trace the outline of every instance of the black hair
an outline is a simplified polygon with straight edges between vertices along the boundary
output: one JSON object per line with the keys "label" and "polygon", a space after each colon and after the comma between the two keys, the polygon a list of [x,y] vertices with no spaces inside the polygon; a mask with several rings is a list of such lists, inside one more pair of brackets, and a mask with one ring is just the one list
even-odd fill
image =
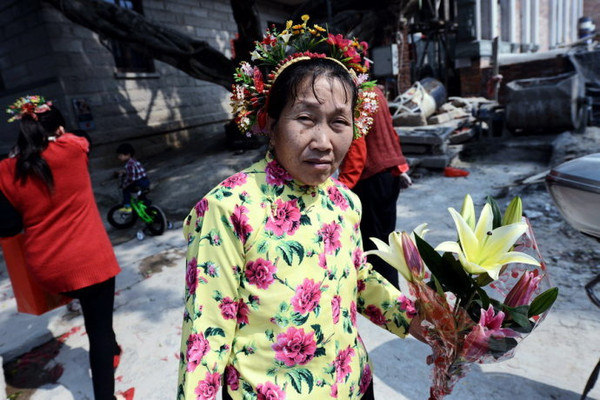
{"label": "black hair", "polygon": [[50,106],[50,110],[42,113],[36,113],[35,117],[30,114],[23,114],[20,120],[19,133],[15,148],[16,158],[15,181],[19,181],[23,184],[30,178],[39,178],[45,183],[49,190],[53,190],[54,186],[54,181],[52,173],[48,164],[41,154],[48,147],[48,140],[49,136],[53,136],[58,128],[66,125],[64,118],[60,111],[55,106]]}
{"label": "black hair", "polygon": [[288,102],[296,100],[298,95],[298,88],[305,79],[310,79],[314,94],[314,85],[317,78],[322,77],[332,80],[338,79],[342,84],[345,90],[347,101],[350,96],[352,111],[355,108],[358,96],[358,90],[351,76],[343,66],[334,61],[323,58],[311,58],[313,59],[299,61],[284,69],[282,73],[277,77],[270,91],[269,101],[267,109],[268,115],[277,123],[285,106]]}
{"label": "black hair", "polygon": [[129,143],[123,143],[118,146],[118,147],[116,151],[117,154],[120,154],[134,156],[135,154],[135,150],[131,144]]}

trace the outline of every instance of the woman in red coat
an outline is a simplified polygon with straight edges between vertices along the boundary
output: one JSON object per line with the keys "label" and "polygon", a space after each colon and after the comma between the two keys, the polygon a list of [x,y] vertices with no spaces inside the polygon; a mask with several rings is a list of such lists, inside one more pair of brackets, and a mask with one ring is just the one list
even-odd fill
{"label": "woman in red coat", "polygon": [[[23,222],[25,241],[25,260],[30,272],[42,286],[50,292],[63,294],[80,301],[90,347],[89,354],[95,400],[116,400],[114,394],[114,371],[120,352],[113,329],[113,313],[115,278],[120,269],[94,199],[88,168],[88,158],[89,142],[84,138],[65,132],[65,121],[59,110],[39,96],[29,96],[20,99],[7,111],[14,115],[9,121],[20,120],[18,139],[10,157],[0,162],[0,190],[19,213]],[[132,398],[132,390],[126,397],[119,394],[119,398]]]}

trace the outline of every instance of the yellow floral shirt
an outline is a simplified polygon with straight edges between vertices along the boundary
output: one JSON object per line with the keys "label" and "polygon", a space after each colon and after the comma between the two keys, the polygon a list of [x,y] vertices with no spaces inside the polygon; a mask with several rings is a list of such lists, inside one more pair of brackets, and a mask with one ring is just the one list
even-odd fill
{"label": "yellow floral shirt", "polygon": [[329,398],[350,399],[361,398],[372,379],[372,369],[364,346],[357,330],[356,315],[358,311],[376,324],[402,337],[406,335],[414,309],[410,301],[372,269],[363,255],[359,226],[361,209],[357,196],[332,178],[317,187],[299,185],[268,153],[265,159],[223,181],[195,206],[184,222],[184,234],[188,242],[184,322],[177,399],[214,399],[223,379],[232,399],[320,399]]}

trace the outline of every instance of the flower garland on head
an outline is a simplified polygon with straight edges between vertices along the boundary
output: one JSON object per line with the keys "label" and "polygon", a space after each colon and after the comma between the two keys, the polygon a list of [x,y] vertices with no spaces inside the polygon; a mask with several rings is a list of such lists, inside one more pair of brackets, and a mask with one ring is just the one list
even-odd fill
{"label": "flower garland on head", "polygon": [[[284,69],[298,61],[316,58],[324,58],[335,61],[345,68],[352,77],[355,84],[358,88],[358,98],[354,113],[354,139],[366,135],[373,123],[373,115],[378,107],[375,92],[371,90],[376,83],[368,80],[367,74],[371,61],[366,58],[368,46],[366,42],[359,42],[355,39],[346,39],[341,34],[334,35],[315,23],[312,27],[307,26],[309,15],[302,15],[302,24],[294,24],[291,20],[287,21],[285,30],[279,32],[274,28],[268,29],[260,42],[255,42],[255,49],[251,54],[251,59],[256,65],[243,61],[235,71],[231,102],[236,123],[240,130],[248,136],[267,133],[266,121],[269,92],[274,82]],[[317,46],[325,42],[327,53],[317,52]],[[260,68],[264,68],[269,71],[265,77]]]}
{"label": "flower garland on head", "polygon": [[43,96],[35,95],[27,95],[29,96],[22,97],[18,99],[6,109],[6,112],[12,116],[8,120],[9,123],[21,119],[23,115],[27,114],[31,115],[34,120],[38,120],[37,114],[49,111],[52,105],[52,101],[46,101]]}

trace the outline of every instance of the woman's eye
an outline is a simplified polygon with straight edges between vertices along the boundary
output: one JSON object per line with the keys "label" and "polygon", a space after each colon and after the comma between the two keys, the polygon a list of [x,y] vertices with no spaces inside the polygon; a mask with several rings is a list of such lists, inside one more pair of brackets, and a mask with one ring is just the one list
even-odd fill
{"label": "woman's eye", "polygon": [[348,120],[344,119],[338,119],[334,121],[334,124],[339,125],[347,126],[351,124],[350,123]]}

